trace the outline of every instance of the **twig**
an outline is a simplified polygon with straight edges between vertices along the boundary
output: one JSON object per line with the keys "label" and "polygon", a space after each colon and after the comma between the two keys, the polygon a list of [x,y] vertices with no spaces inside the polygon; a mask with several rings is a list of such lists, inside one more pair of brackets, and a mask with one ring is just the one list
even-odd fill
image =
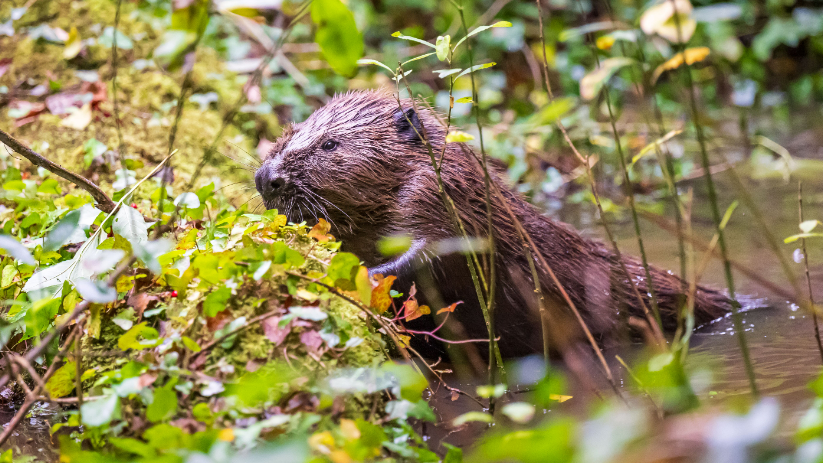
{"label": "twig", "polygon": [[73,183],[91,194],[97,203],[98,208],[104,212],[109,213],[114,210],[115,204],[101,189],[86,178],[69,171],[44,157],[23,144],[4,131],[0,129],[0,141],[25,158],[35,165],[43,168],[54,174],[63,178]]}
{"label": "twig", "polygon": [[[6,425],[2,434],[0,434],[0,447],[5,443],[28,412],[31,407],[39,398],[40,391],[44,389],[44,385],[48,380],[57,370],[57,365],[60,364],[60,360],[65,354],[71,345],[73,334],[66,341],[64,345],[57,354],[49,367],[38,383],[34,390],[28,392],[27,397],[24,403],[11,420]],[[29,360],[25,358],[25,362],[30,364]],[[24,360],[21,356],[18,360]]]}
{"label": "twig", "polygon": [[[815,306],[809,267],[807,247],[805,238],[801,238],[801,243],[804,260],[805,273],[808,286],[809,298],[809,306],[813,319],[816,342],[823,361],[823,343],[821,343],[821,339],[816,307]],[[799,220],[801,224],[804,222],[804,213],[802,195],[802,182],[798,182],[798,198]]]}

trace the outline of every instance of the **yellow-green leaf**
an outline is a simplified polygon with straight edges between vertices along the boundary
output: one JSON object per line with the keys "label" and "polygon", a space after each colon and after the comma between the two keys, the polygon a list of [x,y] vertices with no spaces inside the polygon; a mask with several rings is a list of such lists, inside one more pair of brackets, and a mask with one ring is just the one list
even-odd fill
{"label": "yellow-green leaf", "polygon": [[67,362],[56,371],[49,379],[45,386],[45,388],[51,397],[56,398],[64,397],[73,392],[75,388],[76,366],[75,362]]}
{"label": "yellow-green leaf", "polygon": [[452,131],[447,134],[446,139],[446,143],[467,142],[473,140],[474,138],[473,136],[467,133],[460,131]]}

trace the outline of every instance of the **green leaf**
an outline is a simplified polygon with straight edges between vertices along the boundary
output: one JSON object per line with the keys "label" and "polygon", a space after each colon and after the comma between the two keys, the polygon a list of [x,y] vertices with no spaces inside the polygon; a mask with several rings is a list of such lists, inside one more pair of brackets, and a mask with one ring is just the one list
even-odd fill
{"label": "green leaf", "polygon": [[424,40],[419,39],[414,37],[404,35],[400,32],[398,31],[391,34],[392,37],[399,38],[416,42],[427,46],[436,49],[436,46]]}
{"label": "green leaf", "polygon": [[442,79],[449,76],[462,71],[462,69],[460,68],[456,68],[452,69],[434,70],[433,72],[438,74],[438,77]]}
{"label": "green leaf", "polygon": [[208,294],[203,303],[203,314],[208,317],[213,317],[227,308],[227,302],[231,296],[231,291],[227,286],[223,286],[218,289]]}
{"label": "green leaf", "polygon": [[443,460],[443,463],[463,463],[463,452],[461,448],[444,442],[441,445],[448,449],[446,454]]}
{"label": "green leaf", "polygon": [[568,97],[564,97],[555,99],[530,118],[531,123],[537,126],[541,126],[553,124],[574,107],[576,99]]}
{"label": "green leaf", "polygon": [[277,241],[272,246],[272,262],[278,264],[287,264],[291,267],[300,267],[305,261],[305,257],[297,251],[289,247],[285,243]]}
{"label": "green leaf", "polygon": [[444,36],[438,36],[435,47],[436,51],[437,57],[440,61],[445,61],[449,57],[450,45],[450,35]]}
{"label": "green leaf", "polygon": [[489,63],[477,64],[461,72],[455,79],[456,80],[463,76],[474,72],[480,70],[492,67],[497,63],[491,62]]}
{"label": "green leaf", "polygon": [[81,409],[82,419],[82,423],[88,426],[95,427],[103,426],[109,424],[112,420],[120,418],[120,400],[118,396],[111,394],[100,399],[84,403]]}
{"label": "green leaf", "polygon": [[166,420],[174,416],[178,407],[178,400],[176,391],[171,383],[162,388],[155,389],[152,403],[148,407],[146,413],[147,419],[152,422],[157,422]]}
{"label": "green leaf", "polygon": [[422,393],[428,386],[428,382],[425,377],[416,371],[410,365],[399,364],[392,362],[386,362],[381,367],[382,370],[392,375],[396,380],[400,389],[399,393],[400,397],[411,402],[415,403],[421,399]]}
{"label": "green leaf", "polygon": [[131,349],[139,350],[158,346],[162,341],[158,339],[159,335],[156,329],[148,326],[146,321],[134,326],[128,331],[118,338],[118,347],[124,351]]}
{"label": "green leaf", "polygon": [[115,233],[120,235],[128,241],[132,243],[140,243],[148,241],[148,229],[150,224],[146,223],[143,216],[136,209],[129,207],[121,207],[117,212],[112,223],[112,228]]}
{"label": "green leaf", "polygon": [[359,59],[357,62],[358,64],[365,65],[371,64],[380,66],[387,70],[393,75],[395,74],[395,71],[388,66],[378,61],[371,59]]}
{"label": "green leaf", "polygon": [[455,99],[455,103],[471,103],[473,102],[472,97],[468,96],[467,97],[463,97],[456,100]]}
{"label": "green leaf", "polygon": [[84,156],[84,164],[86,168],[90,167],[93,159],[104,154],[108,149],[107,145],[101,142],[94,138],[93,138],[86,141],[83,146]]}
{"label": "green leaf", "polygon": [[529,422],[533,417],[535,413],[535,409],[534,405],[524,402],[515,402],[513,403],[509,403],[503,406],[501,410],[501,413],[513,421],[522,424]]}
{"label": "green leaf", "polygon": [[133,438],[110,437],[108,440],[113,446],[123,451],[140,456],[144,458],[152,458],[156,456],[156,451],[152,446]]}
{"label": "green leaf", "polygon": [[675,136],[683,132],[680,130],[672,130],[663,136],[659,138],[643,148],[640,152],[633,157],[631,163],[633,164],[649,153],[654,149],[662,145]]}
{"label": "green leaf", "polygon": [[156,274],[161,274],[161,266],[159,261],[159,257],[165,254],[174,248],[174,243],[170,240],[166,238],[159,239],[146,242],[131,241],[134,255],[144,263],[149,270]]}
{"label": "green leaf", "polygon": [[409,63],[422,59],[435,54],[435,52],[431,52],[431,53],[424,54],[410,59],[401,63],[402,67]]}
{"label": "green leaf", "polygon": [[59,184],[56,179],[51,178],[47,178],[49,179],[44,180],[40,186],[38,186],[37,191],[38,193],[47,194],[53,194],[57,195],[62,194]]}
{"label": "green leaf", "polygon": [[327,270],[327,274],[332,283],[335,284],[339,280],[351,280],[353,276],[353,271],[360,266],[360,259],[352,253],[342,252],[337,254],[333,257]]}
{"label": "green leaf", "polygon": [[196,353],[196,352],[200,352],[202,350],[200,346],[192,339],[186,336],[182,336],[182,341],[185,347],[190,350]]}
{"label": "green leaf", "polygon": [[585,75],[580,82],[580,91],[581,97],[585,100],[591,100],[595,97],[606,82],[621,68],[636,63],[632,58],[619,57],[607,59],[601,62],[600,67]]}
{"label": "green leaf", "polygon": [[473,411],[462,414],[453,420],[452,425],[455,427],[471,422],[478,422],[491,423],[494,421],[492,416],[487,413],[477,411]]}
{"label": "green leaf", "polygon": [[185,192],[180,195],[174,200],[174,206],[183,206],[191,209],[195,209],[199,208],[201,204],[198,196],[194,193],[189,192]]}
{"label": "green leaf", "polygon": [[357,60],[362,57],[364,50],[364,44],[362,35],[357,29],[353,14],[340,0],[313,0],[311,7],[311,19],[318,27],[315,37],[315,41],[320,47],[322,53],[326,60],[335,72],[344,76],[350,77],[357,73]]}
{"label": "green leaf", "polygon": [[506,389],[505,385],[501,384],[494,385],[482,385],[477,387],[477,392],[478,396],[485,398],[489,398],[493,397],[496,398],[500,397],[505,393]]}
{"label": "green leaf", "polygon": [[455,50],[465,41],[470,37],[478,33],[492,28],[501,27],[510,27],[513,25],[507,21],[500,21],[491,25],[483,26],[477,28],[472,31],[467,35],[460,40],[455,45],[453,50]]}
{"label": "green leaf", "polygon": [[75,387],[76,367],[76,363],[70,361],[61,366],[49,379],[45,386],[45,388],[51,397],[56,398],[64,397],[74,391]]}

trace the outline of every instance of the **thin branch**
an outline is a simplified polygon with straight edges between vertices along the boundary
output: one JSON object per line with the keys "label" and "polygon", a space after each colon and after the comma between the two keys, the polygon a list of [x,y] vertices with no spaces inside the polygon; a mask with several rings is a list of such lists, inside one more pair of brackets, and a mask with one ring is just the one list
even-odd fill
{"label": "thin branch", "polygon": [[73,183],[91,194],[97,203],[97,207],[104,212],[110,213],[114,210],[115,204],[100,188],[86,178],[67,170],[61,166],[51,161],[34,151],[17,140],[7,133],[0,129],[0,141],[25,158],[35,165],[43,168],[54,174],[63,178]]}
{"label": "thin branch", "polygon": [[[808,253],[805,238],[801,238],[801,243],[804,260],[805,273],[808,286],[809,298],[809,308],[812,314],[814,326],[815,336],[818,348],[821,355],[821,359],[823,360],[823,343],[821,343],[821,339],[816,308],[814,302],[814,297],[812,287],[812,283],[810,275]],[[802,194],[802,182],[798,182],[798,197],[799,223],[804,223],[804,214]]]}

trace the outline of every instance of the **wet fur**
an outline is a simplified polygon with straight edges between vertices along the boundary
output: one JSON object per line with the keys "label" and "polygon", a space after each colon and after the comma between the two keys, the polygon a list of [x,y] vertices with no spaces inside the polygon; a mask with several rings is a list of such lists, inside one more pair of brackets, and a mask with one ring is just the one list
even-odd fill
{"label": "wet fur", "polygon": [[[486,328],[463,254],[435,255],[434,250],[439,242],[460,236],[453,226],[441,198],[429,154],[414,128],[424,129],[439,158],[446,134],[436,115],[419,102],[414,112],[412,100],[402,100],[402,113],[395,98],[387,92],[369,91],[338,95],[304,122],[288,128],[277,142],[257,175],[267,178],[277,174],[287,179],[286,191],[278,197],[264,197],[267,208],[277,208],[295,222],[325,217],[332,225],[332,231],[343,243],[343,249],[357,254],[374,273],[398,274],[401,290],[415,280],[432,278],[443,302],[465,301],[455,314],[470,338],[486,338]],[[569,226],[551,219],[506,186],[502,172],[496,169],[491,173],[511,206],[602,346],[624,331],[629,317],[645,318],[640,306],[612,251],[599,242],[585,239]],[[542,351],[542,336],[529,267],[512,221],[499,199],[493,196],[493,207],[498,275],[495,326],[504,356],[517,356]],[[448,144],[442,166],[442,179],[470,235],[485,237],[487,214],[482,171],[464,144]],[[682,306],[682,280],[665,271],[652,267],[652,277],[658,297],[665,332],[676,330],[676,310]],[[695,318],[698,326],[722,316],[730,309],[729,301],[722,293],[699,286],[695,303]],[[554,283],[544,274],[540,282],[553,307],[553,317],[564,337],[572,340],[580,335]],[[377,252],[375,244],[380,238],[400,234],[412,234],[413,248],[400,258],[388,259]],[[631,275],[649,305],[645,273],[637,258],[623,257]],[[330,152],[320,148],[323,142],[330,139],[340,144]]]}

